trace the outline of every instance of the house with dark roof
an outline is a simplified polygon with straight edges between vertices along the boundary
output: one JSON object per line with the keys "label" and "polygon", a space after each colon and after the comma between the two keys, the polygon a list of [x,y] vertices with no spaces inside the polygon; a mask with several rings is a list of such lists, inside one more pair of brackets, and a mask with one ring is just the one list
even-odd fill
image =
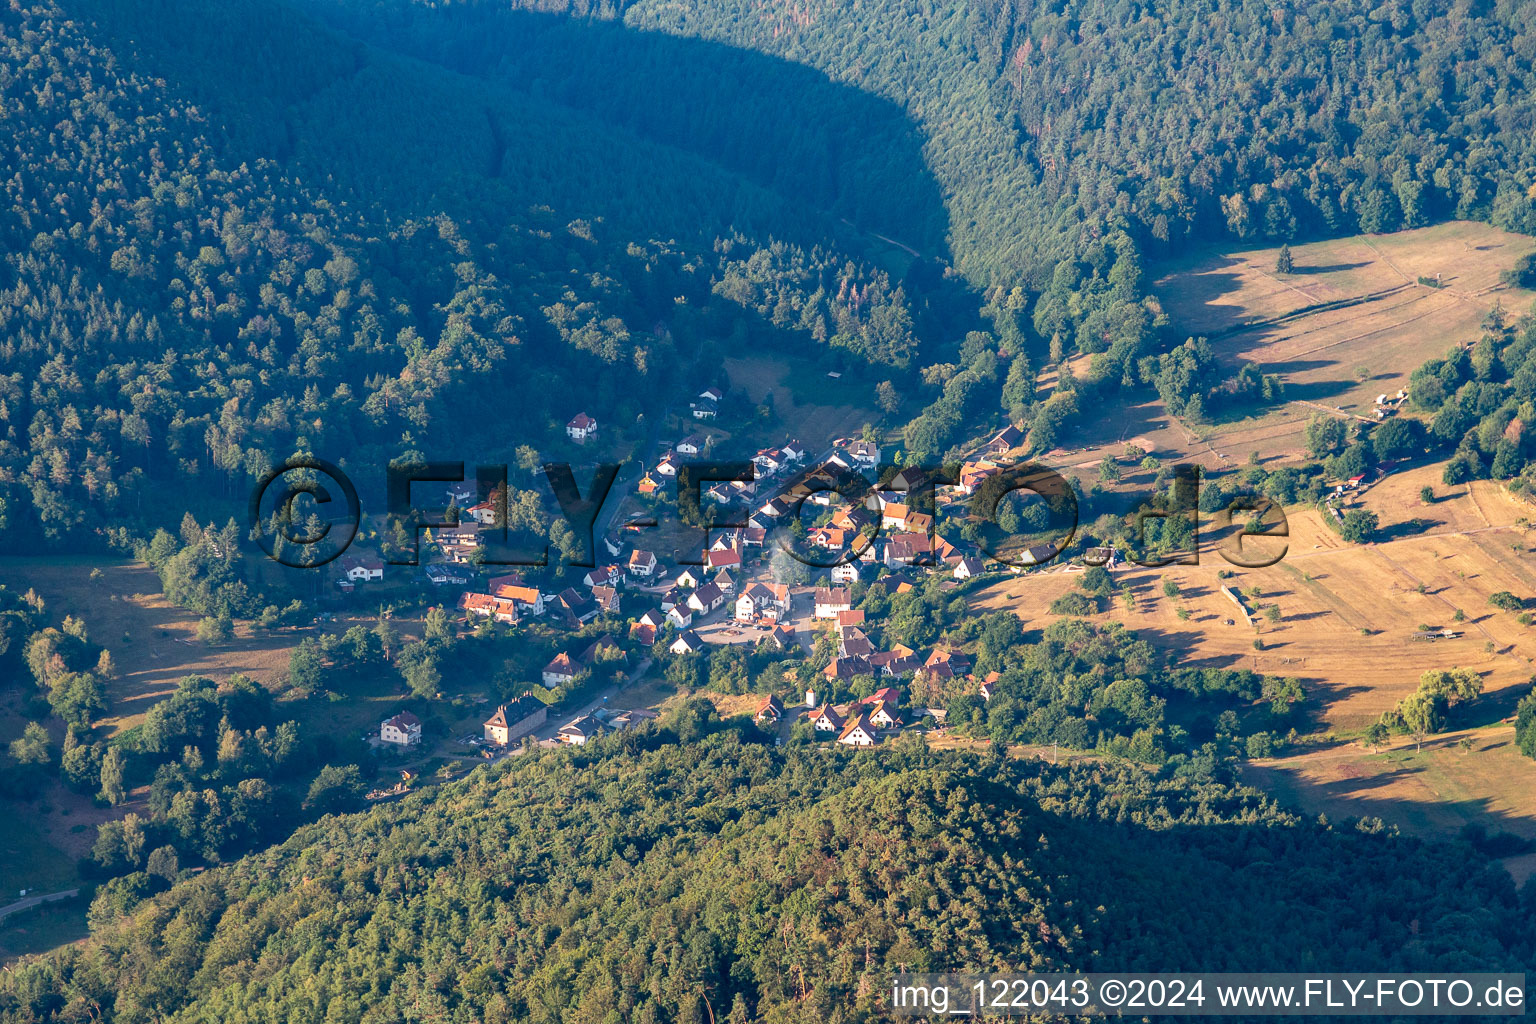
{"label": "house with dark roof", "polygon": [[531,694],[526,692],[512,703],[500,705],[490,718],[483,725],[484,738],[487,742],[501,746],[506,746],[543,725],[547,720],[547,705]]}

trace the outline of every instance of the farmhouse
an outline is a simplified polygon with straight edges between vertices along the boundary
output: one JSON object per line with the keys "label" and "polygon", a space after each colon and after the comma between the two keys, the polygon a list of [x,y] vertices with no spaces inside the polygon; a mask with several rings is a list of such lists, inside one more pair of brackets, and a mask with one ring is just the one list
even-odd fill
{"label": "farmhouse", "polygon": [[865,657],[834,657],[823,671],[824,676],[830,680],[848,681],[859,675],[871,674],[871,665]]}
{"label": "farmhouse", "polygon": [[547,705],[527,692],[510,704],[501,705],[483,725],[484,737],[487,742],[501,746],[506,746],[543,725],[547,719]]}
{"label": "farmhouse", "polygon": [[1002,455],[1021,444],[1024,438],[1022,431],[1011,423],[987,442],[983,449],[986,453],[994,455]]}
{"label": "farmhouse", "polygon": [[401,746],[410,746],[420,744],[422,737],[422,723],[412,712],[404,711],[384,721],[380,728],[380,741]]}
{"label": "farmhouse", "polygon": [[566,588],[556,598],[557,611],[563,618],[568,628],[576,628],[596,617],[601,609],[595,600],[589,596],[581,594],[572,588]]}
{"label": "farmhouse", "polygon": [[678,602],[666,611],[667,620],[679,629],[689,629],[692,625],[694,614],[692,609],[686,603]]}

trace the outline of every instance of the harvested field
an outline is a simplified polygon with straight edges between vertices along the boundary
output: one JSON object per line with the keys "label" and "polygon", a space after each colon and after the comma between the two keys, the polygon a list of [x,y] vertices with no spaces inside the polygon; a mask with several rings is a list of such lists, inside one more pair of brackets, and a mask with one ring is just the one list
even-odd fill
{"label": "harvested field", "polygon": [[[1482,319],[1497,301],[1513,312],[1526,309],[1536,295],[1499,284],[1499,274],[1536,245],[1532,239],[1472,222],[1458,222],[1384,236],[1357,236],[1294,247],[1295,273],[1275,274],[1276,248],[1194,255],[1176,264],[1154,284],[1163,306],[1181,332],[1209,336],[1219,359],[1232,371],[1250,361],[1283,378],[1287,402],[1259,416],[1224,422],[1203,432],[1211,451],[1192,445],[1189,453],[1211,467],[1241,462],[1254,450],[1265,460],[1300,458],[1304,423],[1317,412],[1371,419],[1375,396],[1404,388],[1413,369],[1456,344],[1476,341]],[[1420,286],[1418,279],[1438,276],[1443,287]]]}

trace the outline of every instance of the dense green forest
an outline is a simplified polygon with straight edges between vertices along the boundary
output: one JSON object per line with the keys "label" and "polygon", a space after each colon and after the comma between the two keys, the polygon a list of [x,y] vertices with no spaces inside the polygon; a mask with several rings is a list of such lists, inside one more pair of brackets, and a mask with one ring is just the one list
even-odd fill
{"label": "dense green forest", "polygon": [[525,756],[424,797],[307,827],[274,849],[182,881],[160,896],[96,909],[94,938],[0,975],[0,1020],[103,1018],[122,1021],[434,1018],[455,1021],[873,1021],[886,974],[895,969],[1517,970],[1533,958],[1530,891],[1519,897],[1507,875],[1465,847],[1402,839],[1374,822],[1333,826],[1294,817],[1251,790],[1084,762],[1070,767],[927,751],[920,743],[901,743],[876,755],[765,746],[746,739],[755,729],[716,721],[701,701],[663,723],[574,750]]}
{"label": "dense green forest", "polygon": [[[438,450],[471,422],[483,456],[557,445],[563,421],[584,407],[629,425],[717,377],[719,355],[758,347],[874,374],[909,457],[935,458],[1007,416],[1025,425],[1037,452],[1059,444],[1081,410],[1126,388],[1156,387],[1176,414],[1197,421],[1221,403],[1274,401],[1279,385],[1251,370],[1224,381],[1149,298],[1145,263],[1193,244],[1391,230],[1456,215],[1532,230],[1531,13],[1526,5],[1429,2],[1296,8],[1259,4],[882,4],[781,7],[728,3],[605,5],[236,0],[211,10],[179,0],[16,4],[0,16],[7,132],[0,311],[0,529],[29,541],[130,545],[163,525],[151,491],[191,480],[200,521],[221,522],[250,479],[288,451],[345,452],[356,462]],[[1078,352],[1095,357],[1085,380],[1067,375],[1038,407],[1030,382],[1038,367]]]}

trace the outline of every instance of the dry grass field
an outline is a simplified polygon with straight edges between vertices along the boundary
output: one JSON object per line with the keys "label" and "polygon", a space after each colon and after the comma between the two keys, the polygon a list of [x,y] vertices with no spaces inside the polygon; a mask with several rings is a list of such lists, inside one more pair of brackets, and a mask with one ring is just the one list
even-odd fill
{"label": "dry grass field", "polygon": [[[1180,331],[1210,336],[1218,357],[1232,369],[1251,361],[1285,380],[1287,403],[1263,416],[1224,423],[1199,432],[1205,444],[1189,446],[1209,466],[1242,462],[1254,450],[1267,460],[1300,457],[1304,424],[1318,410],[1349,416],[1370,416],[1375,396],[1404,388],[1413,369],[1456,344],[1476,340],[1483,317],[1497,301],[1512,311],[1526,310],[1536,295],[1499,284],[1499,274],[1536,245],[1532,239],[1466,221],[1382,236],[1357,236],[1294,247],[1294,274],[1275,274],[1276,248],[1196,254],[1172,266],[1155,284],[1161,303]],[[1353,306],[1300,312],[1319,304],[1357,301]],[[1417,279],[1438,277],[1442,288],[1419,285]]]}
{"label": "dry grass field", "polygon": [[[1486,480],[1451,489],[1439,483],[1439,465],[1394,475],[1360,497],[1359,504],[1377,512],[1388,540],[1369,545],[1345,544],[1312,509],[1288,509],[1287,554],[1271,568],[1243,569],[1227,564],[1207,535],[1199,565],[1116,570],[1115,583],[1134,590],[1134,610],[1120,598],[1096,620],[1121,622],[1189,666],[1238,667],[1301,679],[1315,710],[1313,733],[1322,748],[1257,769],[1254,777],[1307,806],[1336,816],[1374,814],[1413,829],[1457,828],[1471,820],[1536,837],[1536,767],[1513,752],[1506,720],[1536,674],[1536,630],[1488,604],[1489,595],[1502,590],[1536,598],[1536,533],[1526,518],[1536,519],[1536,510]],[[1423,670],[1466,667],[1482,674],[1485,688],[1473,722],[1474,751],[1466,755],[1454,746],[1460,734],[1437,738],[1420,755],[1400,741],[1396,751],[1376,756],[1355,741],[1364,728],[1414,690]],[[1051,621],[1050,602],[1075,587],[1079,574],[1057,569],[1001,582],[973,595],[977,610],[1010,609],[1036,629]],[[1246,625],[1220,587],[1257,588],[1259,608],[1278,607],[1278,622],[1259,614],[1257,628]],[[1409,639],[1423,625],[1459,630],[1463,636],[1431,643]],[[1420,487],[1432,482],[1438,497],[1426,506],[1419,497]],[[1162,583],[1171,579],[1180,587],[1178,597],[1165,597]],[[1283,541],[1272,539],[1261,542],[1271,551]]]}
{"label": "dry grass field", "polygon": [[[242,672],[260,682],[271,682],[276,673],[286,668],[289,650],[300,634],[266,635],[239,624],[233,642],[214,648],[196,639],[197,615],[169,604],[161,593],[160,580],[148,566],[138,562],[81,557],[51,556],[44,558],[0,557],[0,583],[19,593],[31,587],[45,600],[48,620],[56,626],[68,614],[84,619],[92,641],[110,648],[119,674],[108,687],[109,714],[101,723],[113,734],[140,721],[149,706],[175,689],[177,682],[188,674],[202,674],[218,679]],[[100,578],[91,578],[92,569],[100,569]]]}

